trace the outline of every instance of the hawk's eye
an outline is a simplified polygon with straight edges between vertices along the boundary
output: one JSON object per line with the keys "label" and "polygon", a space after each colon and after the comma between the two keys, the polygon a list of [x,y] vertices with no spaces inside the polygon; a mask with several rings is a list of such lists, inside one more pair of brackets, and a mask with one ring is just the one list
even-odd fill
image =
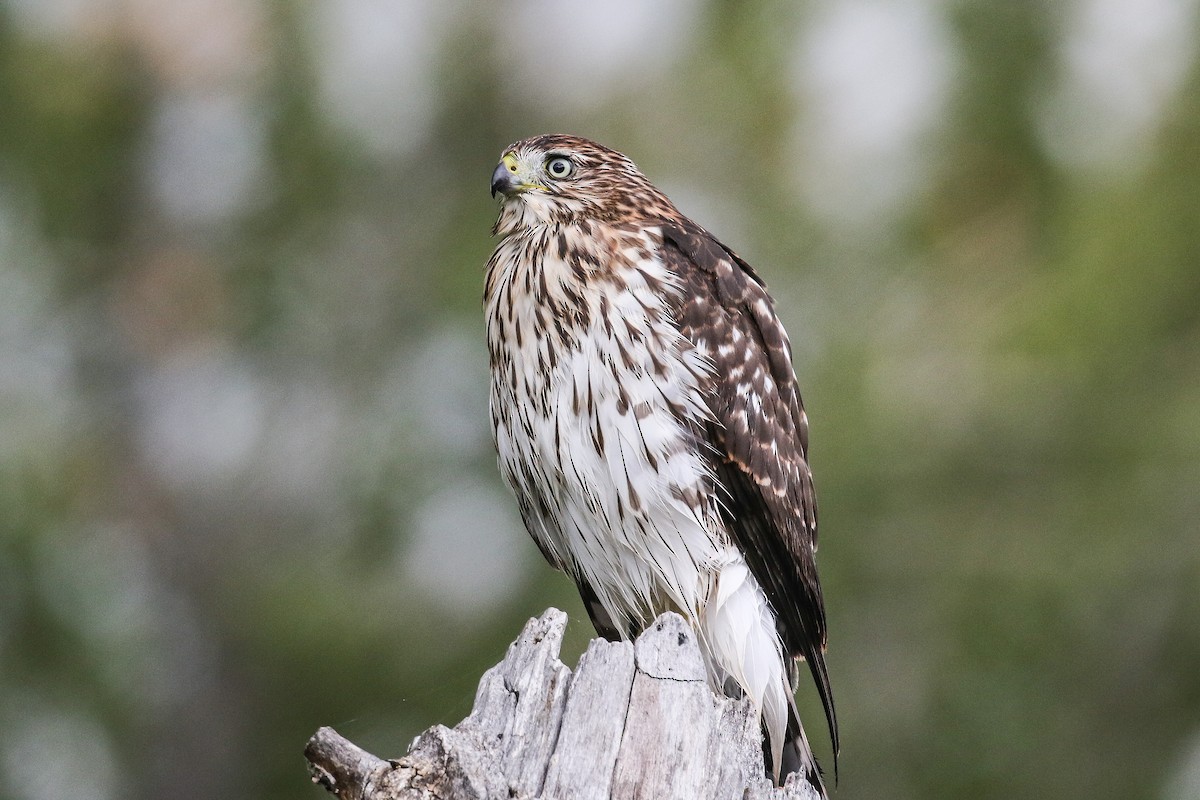
{"label": "hawk's eye", "polygon": [[546,170],[550,176],[559,179],[565,178],[571,175],[574,170],[574,163],[568,158],[559,156],[548,159],[546,163]]}

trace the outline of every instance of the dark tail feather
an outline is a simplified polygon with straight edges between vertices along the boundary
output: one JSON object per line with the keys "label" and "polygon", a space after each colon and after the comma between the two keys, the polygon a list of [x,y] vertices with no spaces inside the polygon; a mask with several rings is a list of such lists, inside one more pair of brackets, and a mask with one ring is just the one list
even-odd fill
{"label": "dark tail feather", "polygon": [[828,800],[828,795],[823,782],[821,769],[812,752],[800,722],[794,711],[789,716],[786,742],[783,749],[780,778],[781,784],[786,781],[786,777],[793,773],[799,773],[815,790],[820,797]]}
{"label": "dark tail feather", "polygon": [[[840,750],[838,727],[835,708],[824,656],[821,652],[813,651],[805,656],[820,697],[828,725],[832,747],[835,781],[835,785],[838,779],[838,757]],[[789,727],[789,736],[791,732]]]}

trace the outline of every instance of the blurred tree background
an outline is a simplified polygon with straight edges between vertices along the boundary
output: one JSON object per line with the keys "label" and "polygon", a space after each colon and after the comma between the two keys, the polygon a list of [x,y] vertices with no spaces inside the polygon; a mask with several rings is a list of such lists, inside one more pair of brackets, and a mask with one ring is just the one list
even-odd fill
{"label": "blurred tree background", "polygon": [[[486,423],[486,362],[479,297],[495,211],[487,181],[504,144],[552,129],[587,135],[628,153],[682,208],[758,266],[780,303],[812,422],[833,677],[844,732],[840,798],[1200,798],[1200,19],[1196,0],[936,0],[512,2],[385,0],[0,0],[0,797],[16,800],[325,796],[308,784],[300,752],[307,735],[326,723],[383,755],[397,755],[424,727],[466,715],[481,670],[497,661],[525,618],[554,603],[574,619],[564,658],[571,665],[592,633],[570,583],[541,562],[498,478]],[[807,687],[800,700],[810,721],[820,713]]]}

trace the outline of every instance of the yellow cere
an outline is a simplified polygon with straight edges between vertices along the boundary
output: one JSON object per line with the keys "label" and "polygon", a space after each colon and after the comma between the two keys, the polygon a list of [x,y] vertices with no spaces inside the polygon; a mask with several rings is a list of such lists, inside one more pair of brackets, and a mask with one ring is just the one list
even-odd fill
{"label": "yellow cere", "polygon": [[501,161],[511,174],[517,177],[520,182],[519,187],[522,191],[535,190],[539,190],[545,192],[550,192],[549,187],[543,184],[529,181],[530,171],[527,164],[523,165],[522,163],[514,153],[510,152],[503,155]]}

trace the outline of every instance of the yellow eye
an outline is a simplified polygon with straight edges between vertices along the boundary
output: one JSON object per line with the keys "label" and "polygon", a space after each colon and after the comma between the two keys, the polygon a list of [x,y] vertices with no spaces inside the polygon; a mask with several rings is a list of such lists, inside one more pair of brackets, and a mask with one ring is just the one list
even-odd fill
{"label": "yellow eye", "polygon": [[547,160],[546,165],[546,171],[552,177],[558,179],[566,178],[572,174],[575,166],[569,158],[557,156]]}

